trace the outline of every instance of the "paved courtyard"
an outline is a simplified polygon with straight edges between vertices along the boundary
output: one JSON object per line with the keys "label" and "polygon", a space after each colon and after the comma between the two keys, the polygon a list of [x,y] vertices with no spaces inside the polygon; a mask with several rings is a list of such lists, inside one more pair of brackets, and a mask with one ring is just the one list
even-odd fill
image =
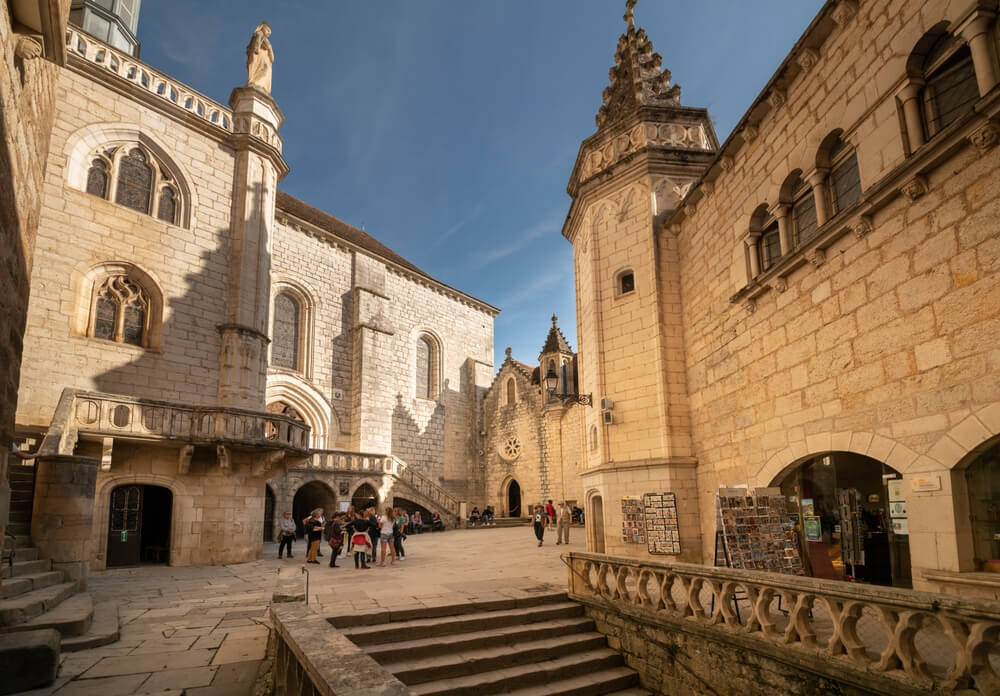
{"label": "paved courtyard", "polygon": [[301,569],[308,569],[310,603],[328,615],[354,611],[461,602],[481,597],[566,586],[566,570],[560,558],[562,550],[585,550],[584,529],[574,526],[570,546],[555,546],[555,534],[548,534],[544,547],[538,548],[530,527],[454,530],[408,537],[405,560],[384,568],[354,570],[353,559],[340,557],[337,569],[328,568],[328,554],[321,565],[304,565],[305,543],[296,542],[295,559],[276,559],[276,544],[264,544],[263,560],[231,566],[179,568],[152,566],[99,572],[91,575],[90,588],[96,601],[115,599],[121,602],[121,640],[111,645],[64,655],[58,680],[51,687],[27,693],[66,696],[114,696],[170,692],[192,696],[243,696],[251,693],[265,654],[268,633],[267,607],[280,577],[305,576]]}

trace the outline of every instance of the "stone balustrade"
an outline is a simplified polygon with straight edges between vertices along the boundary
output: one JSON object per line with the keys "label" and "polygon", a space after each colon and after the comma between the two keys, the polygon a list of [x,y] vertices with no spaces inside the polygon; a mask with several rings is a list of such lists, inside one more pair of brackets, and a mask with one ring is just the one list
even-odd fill
{"label": "stone balustrade", "polygon": [[302,452],[308,451],[310,427],[287,416],[232,408],[187,406],[109,394],[66,390],[56,414],[65,413],[68,431],[75,431],[80,434],[139,439],[174,440],[192,444],[228,444],[239,447],[264,447],[270,449],[282,448]]}
{"label": "stone balustrade", "polygon": [[228,132],[233,132],[233,118],[231,110],[143,63],[126,53],[117,50],[72,26],[66,31],[66,45],[69,55],[75,55],[90,63],[103,67],[109,72],[170,103],[177,108],[188,112]]}
{"label": "stone balustrade", "polygon": [[658,621],[676,631],[690,631],[767,655],[785,655],[787,663],[819,665],[828,678],[858,684],[882,683],[875,693],[934,693],[1000,694],[1000,605],[994,602],[868,585],[734,569],[574,552],[564,556],[569,566],[570,596],[606,614],[609,610],[627,616],[625,625]]}
{"label": "stone balustrade", "polygon": [[460,512],[459,501],[440,486],[419,473],[395,456],[391,455],[365,453],[334,449],[312,450],[312,455],[308,462],[293,468],[300,469],[317,469],[331,471],[358,472],[368,472],[381,475],[389,475],[404,483],[414,491],[457,518]]}

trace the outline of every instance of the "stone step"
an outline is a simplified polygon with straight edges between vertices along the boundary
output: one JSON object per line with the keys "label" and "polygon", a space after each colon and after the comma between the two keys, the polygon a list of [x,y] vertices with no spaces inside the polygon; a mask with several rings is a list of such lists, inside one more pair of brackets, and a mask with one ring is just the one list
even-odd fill
{"label": "stone step", "polygon": [[527,624],[583,616],[583,609],[581,605],[569,601],[496,611],[480,611],[452,616],[418,619],[344,628],[345,635],[356,644],[362,646],[389,643],[398,636],[405,636],[412,640]]}
{"label": "stone step", "polygon": [[[366,653],[380,663],[401,661],[435,655],[462,652],[486,646],[503,646],[538,637],[539,629],[535,624],[508,626],[490,630],[484,630],[439,637],[432,641],[421,639],[374,645],[366,648]],[[549,637],[563,636],[594,631],[594,621],[584,616],[553,620],[546,623],[545,635]]]}
{"label": "stone step", "polygon": [[0,587],[0,598],[5,599],[12,598],[29,592],[62,583],[64,577],[62,571],[49,571],[5,579]]}
{"label": "stone step", "polygon": [[[475,674],[427,682],[411,686],[411,692],[417,696],[475,696],[504,693],[537,685],[544,684],[550,693],[578,694],[578,691],[554,692],[553,687],[555,682],[572,679],[578,675],[586,675],[587,684],[594,681],[597,673],[623,666],[622,655],[607,648],[579,652],[568,656],[545,661],[488,671]],[[591,692],[597,694],[637,685],[639,676],[627,668],[602,688],[606,690]]]}
{"label": "stone step", "polygon": [[551,683],[539,684],[509,692],[504,696],[652,696],[650,692],[637,686],[639,682],[638,674],[627,667],[619,667],[594,673],[577,676]]}
{"label": "stone step", "polygon": [[[26,546],[22,546],[19,544],[13,547],[13,550],[15,554],[15,560],[20,561],[31,561],[38,560],[39,552],[36,547]],[[8,541],[8,544],[4,550],[5,557],[11,550],[12,546]]]}
{"label": "stone step", "polygon": [[89,630],[82,635],[62,638],[61,647],[63,652],[71,652],[103,646],[117,641],[120,637],[120,624],[119,603],[115,601],[98,602],[93,608],[93,619]]}
{"label": "stone step", "polygon": [[12,567],[5,562],[0,573],[0,578],[21,577],[25,575],[51,571],[51,563],[48,559],[26,560],[19,560],[19,556],[15,555],[15,560]]}
{"label": "stone step", "polygon": [[[7,627],[8,631],[35,630],[45,628],[51,628],[57,630],[63,638],[84,635],[90,630],[94,613],[94,607],[92,597],[88,592],[69,597],[43,614],[23,623]],[[75,592],[75,583],[67,583],[72,585]]]}
{"label": "stone step", "polygon": [[8,630],[14,626],[23,624],[53,609],[76,592],[77,582],[66,582],[31,591],[13,598],[0,600],[0,629]]}
{"label": "stone step", "polygon": [[568,636],[549,637],[546,629],[546,638],[522,641],[512,645],[482,646],[476,649],[403,661],[382,663],[386,668],[407,685],[443,680],[547,661],[608,647],[605,636],[596,632],[581,633]]}
{"label": "stone step", "polygon": [[30,522],[26,521],[9,520],[5,530],[16,537],[21,536],[30,536]]}

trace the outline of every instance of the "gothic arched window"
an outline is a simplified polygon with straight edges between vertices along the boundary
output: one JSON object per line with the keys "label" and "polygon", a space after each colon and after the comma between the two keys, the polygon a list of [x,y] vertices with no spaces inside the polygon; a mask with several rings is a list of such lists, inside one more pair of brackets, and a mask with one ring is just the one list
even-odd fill
{"label": "gothic arched window", "polygon": [[829,188],[834,214],[846,209],[859,200],[862,191],[858,163],[856,153],[852,147],[838,136],[829,148],[828,155],[830,163]]}
{"label": "gothic arched window", "polygon": [[949,33],[943,33],[928,51],[923,63],[925,86],[922,92],[926,132],[928,138],[932,137],[949,125],[972,111],[974,104],[980,96],[971,54],[968,45]]}
{"label": "gothic arched window", "polygon": [[108,164],[103,158],[95,158],[92,162],[87,176],[86,191],[90,194],[105,198],[108,192],[109,172]]}
{"label": "gothic arched window", "polygon": [[147,333],[150,305],[150,301],[148,295],[141,286],[124,275],[115,275],[107,278],[98,288],[95,294],[91,335],[94,337],[137,346],[144,346]]}
{"label": "gothic arched window", "polygon": [[415,395],[419,398],[433,400],[438,398],[440,386],[441,356],[441,349],[437,340],[431,335],[424,333],[417,337],[415,355]]}
{"label": "gothic arched window", "polygon": [[161,189],[157,212],[157,217],[161,220],[173,224],[176,218],[176,194],[170,186],[166,186]]}
{"label": "gothic arched window", "polygon": [[140,148],[136,147],[120,160],[119,165],[118,178],[115,202],[137,211],[148,214],[150,210],[150,202],[153,183],[153,168],[149,165],[147,156]]}
{"label": "gothic arched window", "polygon": [[271,356],[271,365],[294,370],[299,369],[300,324],[301,308],[297,299],[291,295],[283,292],[274,297],[274,305]]}
{"label": "gothic arched window", "polygon": [[513,378],[509,378],[506,383],[506,404],[509,405],[516,403],[516,393],[515,382]]}

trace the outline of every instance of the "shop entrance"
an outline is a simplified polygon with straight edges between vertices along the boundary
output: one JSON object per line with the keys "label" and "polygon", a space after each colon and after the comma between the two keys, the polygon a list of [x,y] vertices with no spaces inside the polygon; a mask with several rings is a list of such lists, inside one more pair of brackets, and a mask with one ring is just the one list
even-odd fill
{"label": "shop entrance", "polygon": [[107,567],[133,566],[142,563],[169,563],[172,493],[168,488],[149,485],[127,485],[117,487],[111,491],[109,529],[107,549]]}
{"label": "shop entrance", "polygon": [[844,452],[833,452],[816,456],[779,475],[772,485],[781,487],[782,494],[799,501],[799,526],[807,563],[813,577],[858,581],[887,586],[912,587],[906,509],[901,492],[901,474],[882,462],[866,456]]}
{"label": "shop entrance", "polygon": [[512,479],[508,485],[507,496],[508,517],[521,517],[521,490],[517,481]]}

